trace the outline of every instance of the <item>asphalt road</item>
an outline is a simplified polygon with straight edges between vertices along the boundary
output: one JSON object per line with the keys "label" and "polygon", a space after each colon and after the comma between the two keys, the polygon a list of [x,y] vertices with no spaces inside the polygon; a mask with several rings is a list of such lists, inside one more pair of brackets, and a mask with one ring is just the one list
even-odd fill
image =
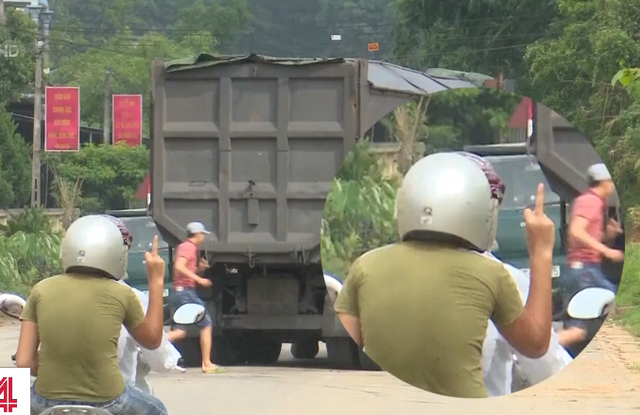
{"label": "asphalt road", "polygon": [[[478,400],[452,399],[424,392],[411,387],[383,372],[337,371],[327,368],[325,349],[313,361],[294,361],[288,349],[284,347],[279,364],[273,367],[231,367],[223,374],[203,374],[197,369],[189,369],[186,373],[152,374],[151,379],[156,395],[164,401],[172,415],[209,415],[219,413],[238,415],[309,415],[322,414],[375,415],[436,413],[440,415],[523,415],[532,414],[593,415],[608,414],[623,415],[640,413],[640,343],[620,329],[609,325],[602,329],[597,338],[579,358],[562,372],[546,382],[507,397]],[[0,366],[12,366],[10,358],[17,345],[18,326],[11,322],[0,326]]]}

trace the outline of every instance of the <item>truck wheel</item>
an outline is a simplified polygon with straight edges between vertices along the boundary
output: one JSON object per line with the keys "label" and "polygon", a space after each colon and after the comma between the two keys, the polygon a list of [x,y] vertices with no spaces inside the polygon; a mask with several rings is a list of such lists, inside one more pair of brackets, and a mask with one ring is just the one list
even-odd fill
{"label": "truck wheel", "polygon": [[236,364],[235,353],[231,345],[230,339],[226,336],[214,336],[212,343],[211,359],[214,364],[225,366],[228,366]]}
{"label": "truck wheel", "polygon": [[317,339],[313,339],[300,342],[293,343],[291,347],[291,352],[292,356],[296,359],[312,359],[316,357],[319,351],[319,343]]}
{"label": "truck wheel", "polygon": [[186,338],[182,340],[175,345],[178,350],[182,356],[182,358],[186,367],[201,367],[201,352],[199,338],[195,337],[196,338]]}
{"label": "truck wheel", "polygon": [[259,337],[247,359],[249,364],[268,365],[276,364],[281,353],[282,343],[263,336]]}
{"label": "truck wheel", "polygon": [[356,370],[360,368],[360,363],[358,350],[357,346],[350,337],[333,337],[325,339],[328,357],[328,358],[332,366],[339,369],[352,370]]}

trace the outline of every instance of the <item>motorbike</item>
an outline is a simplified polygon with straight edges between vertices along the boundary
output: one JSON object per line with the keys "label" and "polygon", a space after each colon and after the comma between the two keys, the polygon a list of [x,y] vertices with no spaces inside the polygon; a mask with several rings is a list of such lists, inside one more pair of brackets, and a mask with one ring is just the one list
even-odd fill
{"label": "motorbike", "polygon": [[[195,325],[204,319],[206,311],[204,307],[198,304],[187,303],[175,310],[170,320],[174,323],[180,325]],[[0,311],[11,318],[19,319],[23,309],[26,304],[26,300],[22,295],[15,293],[5,292],[0,294]],[[88,406],[72,405],[63,405],[49,408],[39,415],[74,415],[78,414],[89,415],[112,415],[105,409]],[[150,372],[149,365],[144,362],[144,354],[140,354],[138,360],[138,365],[139,371],[136,378],[136,386],[140,385],[142,389],[152,393],[150,386],[146,380],[146,375]],[[11,357],[15,364],[16,353]]]}
{"label": "motorbike", "polygon": [[[564,348],[568,355],[564,360],[567,365],[574,358],[590,343],[605,320],[612,306],[615,299],[615,294],[611,291],[607,289],[596,287],[590,287],[578,291],[571,299],[566,308],[554,317],[554,324],[560,324],[554,329],[561,330],[562,322],[570,318],[575,319],[583,320],[588,322],[588,333],[586,339],[578,344]],[[512,393],[526,388],[533,385],[521,371],[517,357],[514,354],[514,359]]]}
{"label": "motorbike", "polygon": [[587,336],[584,341],[572,346],[567,347],[567,351],[575,358],[591,341],[595,336],[606,319],[615,300],[615,293],[605,288],[593,287],[589,287],[579,291],[571,298],[566,309],[565,318],[583,320],[588,322],[587,331]]}

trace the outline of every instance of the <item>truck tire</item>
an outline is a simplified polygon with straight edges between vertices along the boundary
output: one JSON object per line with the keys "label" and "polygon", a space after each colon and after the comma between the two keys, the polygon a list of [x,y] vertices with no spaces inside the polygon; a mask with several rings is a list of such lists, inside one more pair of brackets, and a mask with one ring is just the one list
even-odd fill
{"label": "truck tire", "polygon": [[291,347],[291,352],[292,356],[296,359],[314,359],[317,355],[319,351],[319,343],[317,339],[308,340],[294,343],[293,343]]}
{"label": "truck tire", "polygon": [[201,367],[201,350],[200,346],[199,337],[192,337],[190,338],[186,338],[176,343],[175,348],[180,352],[185,366],[188,367]]}
{"label": "truck tire", "polygon": [[259,336],[257,340],[247,357],[248,364],[265,365],[272,365],[277,363],[282,350],[282,343],[269,338],[265,336]]}
{"label": "truck tire", "polygon": [[333,337],[324,339],[325,341],[329,362],[334,368],[348,370],[356,370],[360,369],[360,362],[358,348],[354,341],[349,337]]}
{"label": "truck tire", "polygon": [[230,340],[227,336],[214,336],[212,342],[211,359],[214,364],[224,366],[228,366],[233,365],[237,362],[235,353],[232,347]]}

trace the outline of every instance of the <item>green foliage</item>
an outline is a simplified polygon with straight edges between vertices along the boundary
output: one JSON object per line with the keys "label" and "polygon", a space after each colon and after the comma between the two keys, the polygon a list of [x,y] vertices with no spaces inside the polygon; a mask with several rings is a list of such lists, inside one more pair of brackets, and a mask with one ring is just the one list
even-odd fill
{"label": "green foliage", "polygon": [[12,120],[4,105],[0,102],[0,208],[5,209],[12,207],[21,207],[28,203],[30,197],[31,183],[31,161],[30,148],[25,142],[23,137],[16,132],[17,126]]}
{"label": "green foliage", "polygon": [[636,335],[640,335],[640,244],[635,243],[631,243],[626,246],[625,253],[625,260],[623,274],[618,293],[616,297],[616,304],[622,308],[622,320]]}
{"label": "green foliage", "polygon": [[147,174],[150,166],[149,151],[145,146],[128,147],[126,143],[120,143],[116,145],[86,145],[77,153],[49,155],[48,163],[53,163],[62,179],[69,183],[75,183],[76,178],[82,178],[81,207],[84,212],[97,212],[109,209],[123,209],[128,207],[128,202],[134,197],[135,193]]}
{"label": "green foliage", "polygon": [[355,145],[347,157],[327,197],[322,224],[321,249],[323,268],[340,276],[344,276],[353,261],[359,256],[368,251],[397,241],[398,237],[395,222],[395,196],[400,183],[397,179],[386,179],[383,174],[384,167],[369,152],[368,143],[362,142]]}
{"label": "green foliage", "polygon": [[[393,51],[393,33],[391,29],[396,20],[393,10],[393,2],[386,0],[319,0],[320,9],[316,17],[317,24],[322,32],[327,55],[346,57],[367,57],[379,59],[383,56],[391,58]],[[378,42],[380,50],[374,53],[368,52],[368,43]],[[331,34],[341,34],[342,41],[330,43]]]}
{"label": "green foliage", "polygon": [[[177,40],[183,41],[187,38],[189,33],[193,33],[195,28],[202,33],[208,34],[223,48],[232,46],[237,39],[239,35],[240,30],[244,28],[251,18],[247,4],[245,0],[194,0],[191,5],[180,11],[180,19],[175,26],[175,35]],[[209,51],[214,44],[210,44]]]}
{"label": "green foliage", "polygon": [[637,22],[640,17],[640,4],[623,0],[610,1],[605,4],[594,0],[559,0],[560,15],[553,24],[559,34],[552,39],[532,45],[524,58],[530,68],[531,85],[536,91],[536,98],[562,115],[586,134],[606,164],[610,167],[624,206],[632,206],[640,203],[640,195],[637,191],[640,181],[640,172],[636,163],[640,158],[640,147],[637,138],[640,127],[640,106],[624,88],[617,85],[617,81],[626,82],[625,71],[614,79],[616,87],[612,87],[612,79],[620,69],[620,62],[627,62],[629,67],[637,66],[640,49],[640,37],[637,30]]}
{"label": "green foliage", "polygon": [[6,16],[6,25],[0,25],[0,45],[14,45],[18,47],[18,56],[11,58],[0,57],[0,104],[14,99],[18,97],[20,93],[27,92],[29,87],[32,83],[35,71],[35,43],[36,39],[34,30],[35,26],[27,14],[13,9],[8,9]]}
{"label": "green foliage", "polygon": [[438,150],[460,150],[464,144],[491,144],[498,141],[499,133],[507,131],[509,119],[521,100],[520,96],[502,91],[491,89],[463,89],[439,92],[432,97],[427,114],[427,134],[424,141],[427,146],[427,152]]}
{"label": "green foliage", "polygon": [[395,38],[396,46],[395,55],[400,62],[415,67],[442,67],[458,70],[478,72],[494,76],[500,69],[508,77],[518,78],[526,73],[522,60],[524,48],[529,43],[546,37],[548,24],[555,15],[556,1],[523,0],[517,1],[476,0],[471,1],[409,0],[396,0],[394,4],[396,15]]}
{"label": "green foliage", "polygon": [[62,272],[60,250],[62,237],[57,234],[18,232],[10,236],[0,236],[0,276],[0,291],[16,291],[26,295],[31,286],[40,280]]}
{"label": "green foliage", "polygon": [[52,225],[50,219],[45,215],[45,211],[41,208],[35,208],[22,209],[17,215],[12,215],[7,221],[6,225],[0,225],[0,233],[7,237],[10,237],[17,233],[38,234],[38,233],[51,234],[53,231]]}
{"label": "green foliage", "polygon": [[214,43],[212,36],[206,32],[183,37],[181,42],[177,43],[160,34],[147,34],[138,38],[132,44],[133,32],[126,30],[106,41],[103,47],[89,47],[85,53],[74,55],[64,60],[56,70],[53,80],[56,84],[80,86],[81,92],[82,121],[90,126],[98,127],[102,125],[104,117],[104,81],[107,68],[111,74],[111,93],[143,94],[143,134],[149,135],[150,93],[151,84],[150,75],[151,61],[155,58],[172,59],[195,53],[198,51],[211,52],[206,46]]}
{"label": "green foliage", "polygon": [[635,99],[640,99],[640,68],[625,68],[618,71],[612,80],[612,86],[616,86],[618,83],[624,87]]}

